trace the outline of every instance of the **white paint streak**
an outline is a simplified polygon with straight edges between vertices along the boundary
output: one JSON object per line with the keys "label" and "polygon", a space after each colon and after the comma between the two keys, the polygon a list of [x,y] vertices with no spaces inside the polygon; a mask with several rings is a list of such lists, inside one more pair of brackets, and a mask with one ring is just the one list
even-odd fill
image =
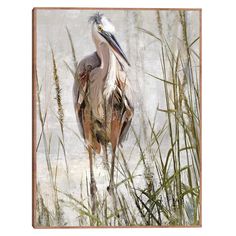
{"label": "white paint streak", "polygon": [[105,83],[103,94],[103,97],[104,95],[106,99],[109,99],[110,96],[115,89],[116,87],[116,83],[117,65],[117,60],[113,52],[110,50],[109,68],[107,76]]}
{"label": "white paint streak", "polygon": [[111,23],[107,18],[103,16],[101,20],[102,22],[104,32],[105,31],[112,33],[112,34],[115,33],[115,28],[113,24],[111,24]]}

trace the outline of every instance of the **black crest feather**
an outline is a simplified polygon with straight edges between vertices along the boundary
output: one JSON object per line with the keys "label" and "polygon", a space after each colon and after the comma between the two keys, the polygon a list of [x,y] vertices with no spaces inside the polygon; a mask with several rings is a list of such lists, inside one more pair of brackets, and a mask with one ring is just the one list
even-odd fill
{"label": "black crest feather", "polygon": [[103,14],[100,14],[98,11],[97,13],[90,17],[89,19],[89,23],[93,23],[100,24],[101,22],[101,21]]}

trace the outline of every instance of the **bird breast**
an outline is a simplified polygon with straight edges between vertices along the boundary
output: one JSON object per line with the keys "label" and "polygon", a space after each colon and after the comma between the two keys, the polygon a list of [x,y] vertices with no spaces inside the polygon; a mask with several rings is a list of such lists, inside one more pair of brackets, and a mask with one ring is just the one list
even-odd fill
{"label": "bird breast", "polygon": [[110,50],[109,60],[109,64],[107,76],[105,79],[105,81],[103,95],[106,99],[107,100],[108,100],[114,90],[115,90],[116,86],[117,67],[117,60],[113,52],[111,51]]}
{"label": "bird breast", "polygon": [[106,118],[108,122],[111,118],[112,111],[110,106],[107,106],[110,100],[111,96],[117,87],[117,78],[119,71],[119,64],[116,57],[113,52],[108,47],[106,52],[106,48],[103,48],[102,62],[100,67],[96,68],[91,72],[89,80],[90,80],[89,87],[88,99],[94,119],[101,121],[99,122],[104,122],[105,116],[105,105],[106,107]]}

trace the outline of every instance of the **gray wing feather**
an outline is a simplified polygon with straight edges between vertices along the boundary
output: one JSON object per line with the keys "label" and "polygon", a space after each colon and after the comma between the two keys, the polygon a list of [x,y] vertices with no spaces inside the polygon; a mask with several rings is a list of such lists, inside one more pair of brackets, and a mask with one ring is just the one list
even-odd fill
{"label": "gray wing feather", "polygon": [[79,131],[82,137],[84,138],[84,134],[82,124],[82,113],[84,100],[86,95],[87,87],[87,81],[89,77],[89,73],[95,68],[99,66],[100,66],[100,60],[96,52],[94,52],[94,53],[88,56],[81,60],[77,68],[75,75],[73,87],[73,99],[75,112],[78,125]]}

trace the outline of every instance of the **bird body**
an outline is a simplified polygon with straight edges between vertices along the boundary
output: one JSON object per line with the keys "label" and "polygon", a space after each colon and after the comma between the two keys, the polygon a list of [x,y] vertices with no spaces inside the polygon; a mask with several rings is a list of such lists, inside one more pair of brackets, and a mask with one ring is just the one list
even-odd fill
{"label": "bird body", "polygon": [[73,89],[74,105],[77,120],[80,132],[85,141],[89,153],[91,182],[91,190],[92,200],[94,201],[96,186],[93,172],[92,161],[92,152],[100,153],[102,149],[106,151],[108,143],[111,143],[112,149],[111,172],[109,189],[114,189],[114,167],[116,147],[124,141],[131,123],[133,115],[132,94],[125,70],[126,65],[130,65],[125,55],[113,34],[116,30],[109,20],[99,13],[91,17],[92,25],[92,37],[96,48],[95,52],[81,60],[76,71]]}
{"label": "bird body", "polygon": [[[111,137],[111,126],[112,112],[115,108],[120,114],[121,121],[124,126],[119,138],[118,143],[121,143],[124,139],[128,131],[128,127],[124,127],[130,125],[133,114],[132,95],[131,89],[127,79],[127,76],[123,66],[117,57],[116,53],[111,49],[105,40],[96,38],[94,27],[93,25],[92,34],[97,50],[97,51],[82,59],[79,64],[76,73],[73,90],[74,96],[74,104],[80,132],[82,136],[85,140],[87,145],[93,146],[94,140],[97,146],[104,145],[104,142],[110,143]],[[95,138],[91,144],[89,140],[86,140],[82,123],[83,119],[85,106],[89,106],[89,112],[91,112],[93,127],[91,127],[92,136]],[[94,148],[97,153],[102,149],[100,146],[98,149]]]}

